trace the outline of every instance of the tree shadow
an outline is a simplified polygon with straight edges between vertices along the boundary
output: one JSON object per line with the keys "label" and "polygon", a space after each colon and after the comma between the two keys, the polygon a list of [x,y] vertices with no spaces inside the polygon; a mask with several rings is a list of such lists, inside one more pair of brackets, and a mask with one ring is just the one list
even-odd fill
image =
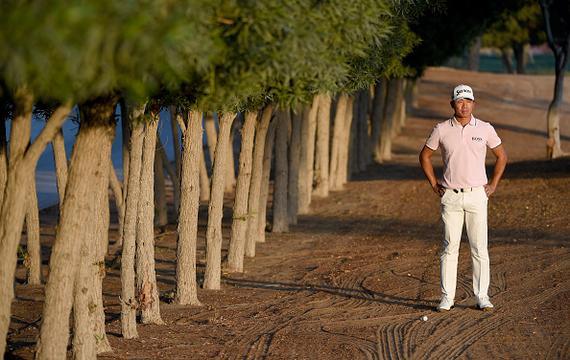
{"label": "tree shadow", "polygon": [[430,305],[432,302],[397,296],[374,291],[365,288],[357,289],[344,288],[320,285],[312,285],[278,282],[271,282],[256,280],[233,278],[225,276],[221,279],[226,284],[241,288],[247,288],[273,290],[279,291],[296,292],[324,293],[332,295],[346,298],[362,300],[390,305],[397,305],[404,306],[418,310],[433,310],[436,304]]}

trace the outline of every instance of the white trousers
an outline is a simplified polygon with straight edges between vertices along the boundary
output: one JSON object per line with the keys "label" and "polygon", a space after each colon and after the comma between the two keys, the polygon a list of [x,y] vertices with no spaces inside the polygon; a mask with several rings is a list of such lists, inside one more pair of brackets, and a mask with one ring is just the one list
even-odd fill
{"label": "white trousers", "polygon": [[458,258],[463,226],[465,224],[470,246],[473,272],[473,291],[478,301],[487,300],[490,280],[490,264],[487,246],[488,244],[487,211],[488,199],[483,187],[478,187],[469,192],[456,192],[448,188],[441,199],[441,212],[445,231],[441,261],[441,285],[442,295],[449,300],[454,300],[456,289]]}

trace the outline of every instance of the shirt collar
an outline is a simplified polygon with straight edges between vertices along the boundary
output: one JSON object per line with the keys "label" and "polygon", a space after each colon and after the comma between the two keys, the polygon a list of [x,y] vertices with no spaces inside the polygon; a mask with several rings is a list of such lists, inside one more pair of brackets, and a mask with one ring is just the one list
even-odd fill
{"label": "shirt collar", "polygon": [[[458,120],[457,120],[454,115],[450,120],[451,125],[454,126],[461,126],[461,125]],[[471,126],[477,126],[477,119],[472,115],[471,114],[471,119],[469,123],[467,123]]]}

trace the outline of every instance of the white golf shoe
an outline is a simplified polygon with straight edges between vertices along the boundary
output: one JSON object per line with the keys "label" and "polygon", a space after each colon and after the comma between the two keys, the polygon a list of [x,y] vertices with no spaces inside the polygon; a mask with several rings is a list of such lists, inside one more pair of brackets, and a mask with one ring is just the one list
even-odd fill
{"label": "white golf shoe", "polygon": [[493,305],[488,298],[484,298],[486,299],[479,299],[477,305],[478,309],[485,311],[492,311],[494,310],[494,306]]}
{"label": "white golf shoe", "polygon": [[437,308],[437,311],[442,312],[451,310],[451,307],[452,309],[454,305],[454,301],[449,299],[445,297],[443,297],[440,303]]}

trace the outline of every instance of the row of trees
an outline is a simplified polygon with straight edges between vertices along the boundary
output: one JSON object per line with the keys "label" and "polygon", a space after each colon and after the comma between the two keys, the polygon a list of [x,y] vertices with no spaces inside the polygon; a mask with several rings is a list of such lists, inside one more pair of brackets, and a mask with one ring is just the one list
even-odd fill
{"label": "row of trees", "polygon": [[[346,1],[309,1],[167,0],[118,2],[106,0],[1,2],[2,27],[11,30],[0,32],[0,73],[2,96],[2,136],[9,123],[9,139],[0,138],[0,259],[0,354],[5,351],[18,249],[23,223],[27,224],[28,283],[42,283],[38,228],[34,175],[37,160],[48,143],[53,143],[60,200],[60,214],[49,263],[49,275],[45,288],[45,301],[36,357],[42,359],[64,359],[69,336],[69,318],[73,308],[73,357],[94,358],[97,353],[111,350],[105,334],[102,288],[106,253],[120,254],[122,335],[126,338],[137,338],[137,313],[142,323],[162,324],[154,263],[154,225],[165,226],[164,168],[172,181],[177,225],[176,284],[174,302],[185,305],[199,305],[196,269],[196,248],[199,200],[209,203],[206,236],[206,267],[202,286],[207,289],[220,289],[222,262],[229,271],[243,271],[244,256],[255,256],[256,243],[264,241],[270,178],[273,172],[272,231],[283,232],[297,221],[297,215],[309,212],[312,196],[327,196],[330,191],[340,190],[352,174],[365,169],[369,162],[390,159],[392,137],[399,132],[405,119],[406,104],[413,102],[415,80],[405,76],[419,76],[424,68],[463,50],[461,45],[435,47],[428,41],[442,29],[430,23],[446,14],[417,1],[368,0]],[[174,140],[175,167],[171,167],[157,138],[159,112],[169,108]],[[235,190],[228,259],[222,259],[222,223],[224,191]],[[117,112],[121,115],[123,130],[123,178],[120,182],[110,161],[111,144],[115,135]],[[66,160],[60,127],[77,105],[79,126],[70,160]],[[118,215],[120,238],[109,248],[109,187],[113,192]],[[237,127],[241,130],[237,178],[234,171],[231,138]],[[30,135],[32,113],[45,117],[45,127],[32,143]],[[211,169],[207,169],[202,139],[204,128],[207,134]],[[460,39],[464,46],[480,31]]]}

